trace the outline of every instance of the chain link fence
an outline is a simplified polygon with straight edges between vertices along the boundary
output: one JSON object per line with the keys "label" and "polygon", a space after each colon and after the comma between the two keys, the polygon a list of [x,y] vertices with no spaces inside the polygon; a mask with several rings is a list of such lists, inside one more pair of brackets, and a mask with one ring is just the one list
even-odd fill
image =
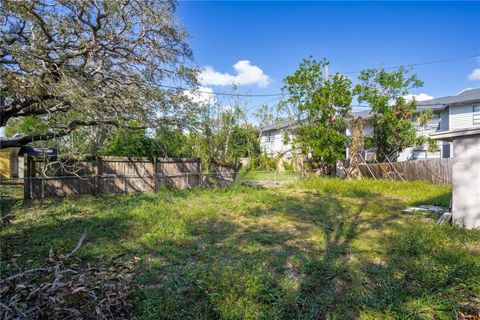
{"label": "chain link fence", "polygon": [[5,179],[0,180],[0,199],[27,199],[31,200],[54,197],[60,197],[85,194],[89,195],[112,194],[128,194],[140,192],[154,192],[159,189],[164,188],[186,189],[191,188],[224,188],[236,185],[244,185],[258,187],[269,187],[283,185],[311,176],[314,172],[298,171],[237,171],[223,169],[215,172],[201,173],[154,174],[142,175],[119,175],[113,174],[78,176],[51,176]]}
{"label": "chain link fence", "polygon": [[128,194],[140,192],[154,192],[162,188],[172,188],[181,190],[192,188],[206,188],[227,187],[232,186],[235,182],[235,177],[226,177],[217,173],[181,173],[176,174],[128,175],[107,175],[85,176],[37,177],[29,177],[24,179],[24,193],[23,195],[25,199],[38,199],[52,197],[62,197],[72,195],[88,194],[88,195],[111,194]]}

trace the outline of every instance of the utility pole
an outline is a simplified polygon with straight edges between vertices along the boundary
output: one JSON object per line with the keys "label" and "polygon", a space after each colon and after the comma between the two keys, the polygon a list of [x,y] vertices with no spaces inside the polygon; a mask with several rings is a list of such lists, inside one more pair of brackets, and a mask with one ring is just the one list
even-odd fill
{"label": "utility pole", "polygon": [[326,64],[325,67],[325,80],[329,81],[328,80],[329,76],[328,69],[328,64]]}

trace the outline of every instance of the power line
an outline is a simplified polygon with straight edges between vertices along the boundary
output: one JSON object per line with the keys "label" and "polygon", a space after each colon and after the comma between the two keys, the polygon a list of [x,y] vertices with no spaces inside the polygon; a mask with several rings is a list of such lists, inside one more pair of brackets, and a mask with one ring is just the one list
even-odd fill
{"label": "power line", "polygon": [[[402,67],[409,67],[426,65],[454,61],[460,60],[469,59],[477,57],[480,57],[480,55],[476,53],[476,55],[465,56],[461,57],[442,59],[423,62],[415,63],[404,65],[400,65],[388,67],[375,67],[370,69],[383,69],[387,70],[396,69]],[[356,70],[358,71],[340,72],[340,74],[354,74],[362,72],[364,70]]]}
{"label": "power line", "polygon": [[[396,69],[402,67],[410,67],[441,63],[460,60],[475,58],[476,57],[480,57],[480,55],[478,54],[467,56],[428,61],[416,63],[386,67],[374,67],[369,69],[383,69],[387,70]],[[249,97],[278,97],[285,96],[285,93],[261,94],[249,94],[245,93],[225,92],[213,92],[202,90],[194,90],[195,93],[201,93],[214,95],[221,96],[226,96]],[[191,91],[193,89],[181,87],[166,85],[158,85],[161,87],[172,89],[187,91]],[[338,73],[342,74],[354,74],[362,72],[364,70],[356,70],[358,71],[340,72]]]}
{"label": "power line", "polygon": [[[246,94],[242,93],[226,92],[214,92],[198,90],[193,90],[194,93],[202,93],[214,95],[229,96],[253,97],[266,97],[281,96],[285,95],[283,93],[267,94]],[[174,86],[164,85],[158,85],[161,87],[180,90],[187,91],[192,91],[192,89]]]}
{"label": "power line", "polygon": [[248,112],[261,106],[269,103],[280,99],[282,97],[275,97],[277,98],[270,99],[259,104],[245,108],[247,112]]}

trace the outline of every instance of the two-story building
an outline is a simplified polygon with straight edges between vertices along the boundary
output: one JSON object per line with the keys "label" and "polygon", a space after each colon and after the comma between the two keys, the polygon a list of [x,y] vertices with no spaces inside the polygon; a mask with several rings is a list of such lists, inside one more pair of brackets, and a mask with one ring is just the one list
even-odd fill
{"label": "two-story building", "polygon": [[[468,89],[462,91],[456,95],[439,98],[423,101],[417,103],[417,109],[421,111],[429,109],[433,111],[434,115],[434,119],[432,119],[432,125],[437,123],[435,131],[431,128],[423,133],[429,135],[435,132],[457,130],[462,129],[475,128],[480,126],[480,88]],[[439,141],[440,158],[448,158],[453,157],[453,151],[451,143],[447,141]]]}
{"label": "two-story building", "polygon": [[[418,135],[429,136],[433,132],[461,129],[480,126],[480,88],[464,90],[456,95],[417,102],[417,110],[420,112],[426,110],[432,110],[434,116],[424,125],[419,125],[416,121],[414,124]],[[280,155],[286,159],[290,159],[293,155],[302,153],[298,150],[293,150],[292,146],[292,142],[295,138],[295,134],[298,123],[290,121],[266,126],[259,128],[260,132],[260,145],[262,150],[272,157]],[[402,151],[398,156],[396,161],[403,161],[436,158],[450,158],[453,154],[451,143],[447,141],[438,141],[438,151],[434,152],[429,152],[426,146],[413,146]],[[364,118],[365,120],[363,136],[368,136],[373,133],[373,129],[369,121],[370,112],[368,110],[359,112],[352,112],[352,116]],[[350,134],[350,128],[345,133],[348,137]]]}
{"label": "two-story building", "polygon": [[264,152],[270,157],[280,156],[289,161],[295,154],[301,154],[301,151],[293,148],[293,144],[296,134],[296,130],[298,122],[294,121],[284,121],[279,123],[263,126],[259,128],[260,134],[260,145],[262,152]]}

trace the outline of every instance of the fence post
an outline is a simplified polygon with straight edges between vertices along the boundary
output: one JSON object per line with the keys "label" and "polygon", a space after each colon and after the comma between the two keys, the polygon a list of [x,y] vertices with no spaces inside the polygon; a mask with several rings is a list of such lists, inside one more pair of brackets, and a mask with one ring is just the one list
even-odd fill
{"label": "fence post", "polygon": [[24,182],[24,198],[34,199],[33,198],[33,192],[31,162],[32,160],[29,154],[25,154],[24,157],[24,166],[23,170],[24,170],[23,176],[24,174],[24,179],[28,179]]}
{"label": "fence post", "polygon": [[126,173],[126,163],[127,162],[123,161],[123,170],[124,186],[124,194],[127,194],[127,188]]}
{"label": "fence post", "polygon": [[200,158],[196,158],[196,168],[198,180],[197,183],[198,183],[197,187],[201,187],[202,186],[202,182],[201,165]]}
{"label": "fence post", "polygon": [[152,173],[154,180],[154,191],[156,191],[158,190],[157,181],[157,171],[156,166],[157,158],[155,157],[153,157],[153,168]]}
{"label": "fence post", "polygon": [[93,195],[96,196],[98,192],[97,189],[99,188],[97,187],[98,181],[98,168],[99,164],[98,163],[99,161],[98,156],[96,156],[93,165],[93,175],[94,173],[93,180]]}

